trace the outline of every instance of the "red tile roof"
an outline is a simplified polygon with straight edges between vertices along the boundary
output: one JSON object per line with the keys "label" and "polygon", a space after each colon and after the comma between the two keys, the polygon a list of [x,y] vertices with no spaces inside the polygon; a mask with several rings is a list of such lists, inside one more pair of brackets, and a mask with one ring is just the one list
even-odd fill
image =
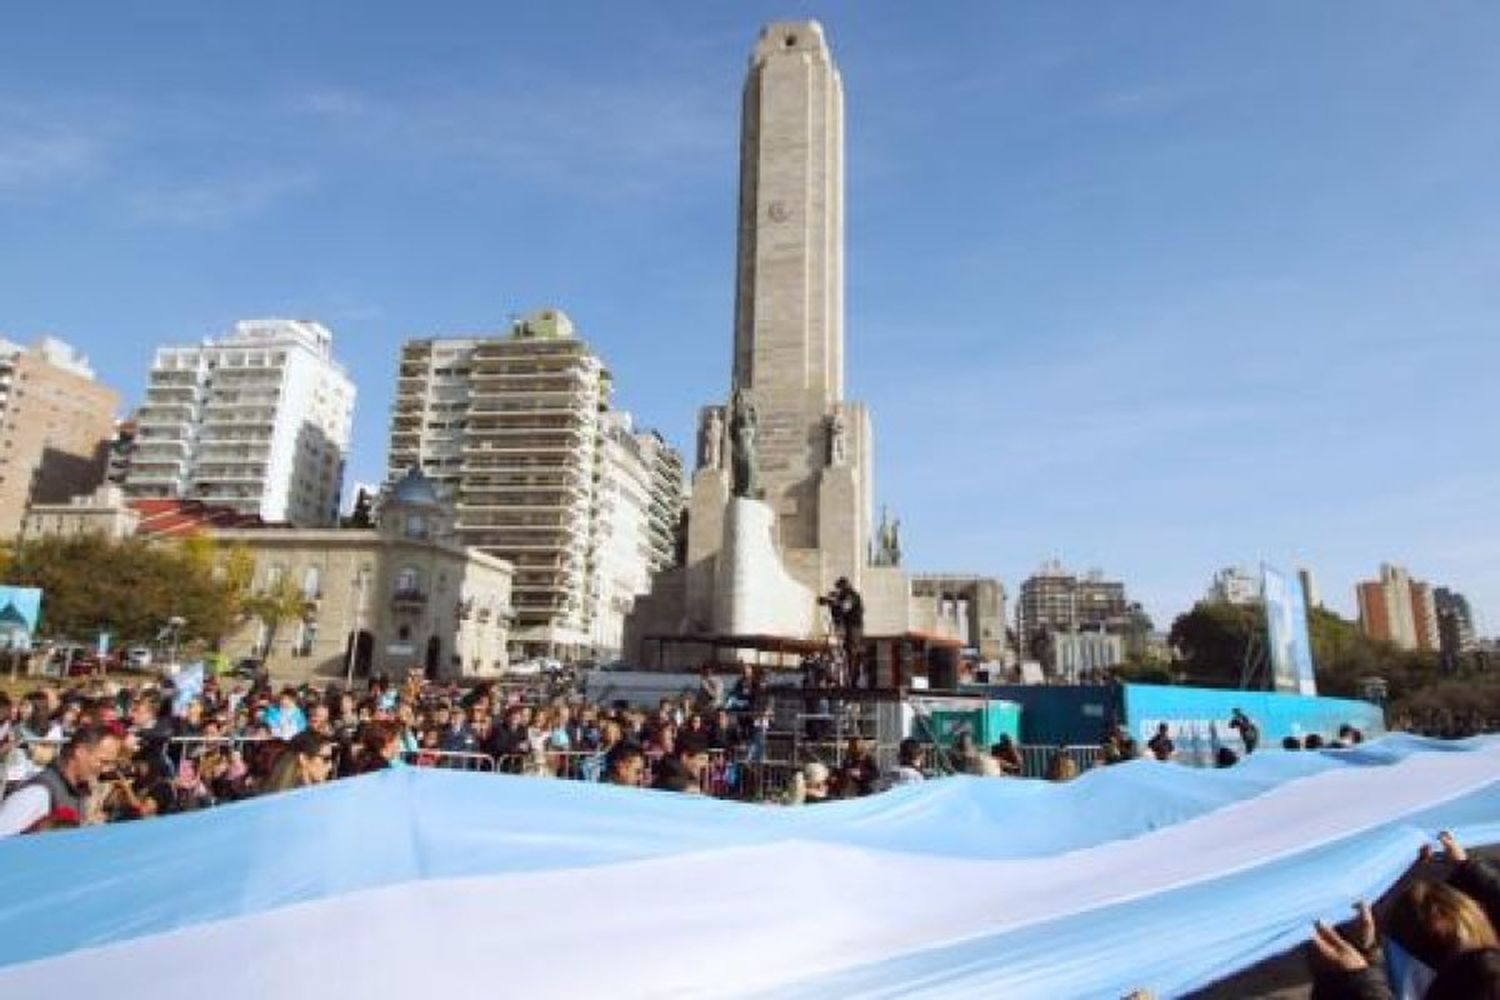
{"label": "red tile roof", "polygon": [[158,499],[138,499],[129,501],[129,506],[140,513],[141,517],[136,533],[147,536],[193,534],[208,528],[269,528],[282,526],[264,520],[257,515],[244,514],[227,507],[207,505],[200,501],[162,498]]}

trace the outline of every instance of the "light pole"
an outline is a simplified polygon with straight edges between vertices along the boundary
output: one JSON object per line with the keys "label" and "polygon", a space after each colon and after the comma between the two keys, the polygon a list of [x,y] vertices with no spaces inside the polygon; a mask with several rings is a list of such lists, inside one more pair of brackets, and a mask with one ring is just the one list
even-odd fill
{"label": "light pole", "polygon": [[358,648],[361,637],[366,569],[361,567],[356,573],[352,584],[354,593],[354,616],[353,627],[350,634],[349,648],[346,658],[346,691],[352,691],[354,672]]}
{"label": "light pole", "polygon": [[170,665],[174,667],[178,665],[178,653],[181,629],[186,625],[186,619],[180,616],[172,616],[168,621],[168,626],[170,630],[171,650]]}

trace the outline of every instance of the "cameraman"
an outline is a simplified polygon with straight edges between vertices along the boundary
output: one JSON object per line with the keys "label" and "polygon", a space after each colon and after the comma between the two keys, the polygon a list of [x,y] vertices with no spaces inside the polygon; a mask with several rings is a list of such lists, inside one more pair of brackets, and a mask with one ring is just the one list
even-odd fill
{"label": "cameraman", "polygon": [[835,582],[833,591],[819,598],[819,603],[828,606],[835,632],[839,635],[844,652],[844,672],[848,679],[857,683],[859,668],[858,654],[863,640],[864,608],[862,597],[852,586],[847,577],[840,577]]}

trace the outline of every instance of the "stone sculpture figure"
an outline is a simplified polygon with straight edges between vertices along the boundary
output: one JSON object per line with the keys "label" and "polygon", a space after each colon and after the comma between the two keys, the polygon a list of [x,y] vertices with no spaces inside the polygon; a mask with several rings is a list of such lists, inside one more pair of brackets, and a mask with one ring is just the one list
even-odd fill
{"label": "stone sculpture figure", "polygon": [[899,519],[891,520],[886,507],[882,506],[881,521],[875,531],[875,536],[871,543],[873,551],[870,562],[873,566],[896,567],[901,564],[901,553],[899,535]]}
{"label": "stone sculpture figure", "polygon": [[736,388],[731,407],[730,424],[732,471],[732,494],[737,497],[756,498],[760,495],[760,490],[755,458],[758,415],[755,406],[743,388]]}
{"label": "stone sculpture figure", "polygon": [[701,432],[699,452],[699,468],[719,469],[722,463],[722,446],[723,430],[722,409],[716,406],[707,408]]}
{"label": "stone sculpture figure", "polygon": [[847,464],[847,425],[842,407],[836,407],[828,419],[828,432],[829,448],[828,461],[830,465],[841,466]]}

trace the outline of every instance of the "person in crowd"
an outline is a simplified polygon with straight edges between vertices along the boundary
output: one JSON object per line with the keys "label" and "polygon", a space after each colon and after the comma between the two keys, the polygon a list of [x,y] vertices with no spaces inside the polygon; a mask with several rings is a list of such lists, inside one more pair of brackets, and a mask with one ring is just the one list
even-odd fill
{"label": "person in crowd", "polygon": [[55,761],[0,802],[0,837],[61,827],[76,826],[99,821],[102,817],[90,813],[89,801],[95,785],[102,779],[115,779],[121,746],[121,736],[103,727],[92,726],[79,729],[68,741]]}
{"label": "person in crowd", "polygon": [[1315,733],[1310,733],[1305,736],[1303,740],[1303,748],[1306,750],[1320,750],[1324,749],[1324,742],[1321,734]]}
{"label": "person in crowd", "polygon": [[657,763],[651,787],[657,790],[697,794],[703,792],[703,782],[709,759],[706,744],[697,738],[685,736],[676,746],[673,753],[664,757]]}
{"label": "person in crowd", "polygon": [[1292,751],[1299,751],[1303,748],[1301,741],[1297,736],[1289,735],[1283,738],[1281,745],[1283,750]]}
{"label": "person in crowd", "polygon": [[529,750],[527,721],[524,708],[519,705],[511,705],[505,710],[502,723],[495,731],[485,751],[497,758],[499,770],[505,773],[521,773],[524,758]]}
{"label": "person in crowd", "polygon": [[875,793],[879,788],[880,769],[868,742],[857,737],[851,737],[847,744],[843,763],[837,772],[834,784],[837,796],[843,798],[864,797]]}
{"label": "person in crowd", "polygon": [[[1340,929],[1316,922],[1308,955],[1314,978],[1314,997],[1320,1000],[1396,1000],[1407,997],[1434,1000],[1500,998],[1500,939],[1483,902],[1454,885],[1464,883],[1458,874],[1465,871],[1472,888],[1484,898],[1493,899],[1500,880],[1491,881],[1496,871],[1466,867],[1474,864],[1449,833],[1439,835],[1448,859],[1459,867],[1447,884],[1419,878],[1409,883],[1392,902],[1383,921],[1385,938],[1382,949],[1375,918],[1368,904],[1356,903],[1358,918],[1352,928]],[[1423,847],[1422,858],[1433,858],[1430,848]]]}
{"label": "person in crowd", "polygon": [[300,706],[296,689],[291,687],[285,687],[281,692],[275,705],[268,708],[264,719],[273,736],[282,739],[290,739],[308,727],[307,716]]}
{"label": "person in crowd", "polygon": [[1170,761],[1175,751],[1175,744],[1171,738],[1169,723],[1163,722],[1158,725],[1155,733],[1147,744],[1148,749],[1155,759],[1159,761]]}
{"label": "person in crowd", "polygon": [[447,727],[442,730],[439,745],[442,751],[452,753],[471,753],[478,752],[479,742],[469,725],[465,708],[455,707],[450,710]]}
{"label": "person in crowd", "polygon": [[919,783],[925,780],[925,774],[923,768],[925,753],[923,745],[915,738],[905,738],[898,746],[898,763],[889,780],[890,787]]}
{"label": "person in crowd", "polygon": [[1049,759],[1045,773],[1046,780],[1057,782],[1065,782],[1077,777],[1079,770],[1078,765],[1065,746],[1058,746]]}
{"label": "person in crowd", "polygon": [[954,739],[952,749],[953,766],[956,773],[980,776],[986,774],[981,754],[974,741],[972,734],[966,731],[957,734]]}
{"label": "person in crowd", "polygon": [[396,724],[387,720],[377,720],[370,723],[365,727],[356,765],[356,773],[365,774],[394,767],[401,753],[401,744]]}
{"label": "person in crowd", "polygon": [[1240,760],[1239,755],[1231,748],[1227,746],[1220,746],[1217,750],[1215,756],[1215,767],[1219,769],[1225,769],[1234,767]]}
{"label": "person in crowd", "polygon": [[328,780],[333,768],[334,750],[333,743],[328,737],[310,728],[298,734],[290,740],[274,766],[264,792],[279,792],[323,783]]}
{"label": "person in crowd", "polygon": [[631,787],[640,787],[645,773],[645,755],[638,745],[622,742],[614,747],[607,755],[605,774],[605,781],[609,784]]}
{"label": "person in crowd", "polygon": [[1246,754],[1252,754],[1258,745],[1260,735],[1258,727],[1242,709],[1235,707],[1228,727],[1239,732]]}
{"label": "person in crowd", "polygon": [[992,757],[998,764],[1002,775],[1011,776],[1019,776],[1023,770],[1023,762],[1019,749],[1016,745],[1014,739],[1008,734],[1002,734],[997,742],[991,746],[990,751]]}
{"label": "person in crowd", "polygon": [[815,804],[832,801],[830,782],[831,775],[827,765],[814,760],[793,774],[792,782],[784,799],[784,804],[792,805]]}
{"label": "person in crowd", "polygon": [[699,684],[697,694],[697,703],[699,711],[705,714],[715,712],[723,705],[725,695],[722,681],[714,670],[712,664],[704,664],[699,670]]}

